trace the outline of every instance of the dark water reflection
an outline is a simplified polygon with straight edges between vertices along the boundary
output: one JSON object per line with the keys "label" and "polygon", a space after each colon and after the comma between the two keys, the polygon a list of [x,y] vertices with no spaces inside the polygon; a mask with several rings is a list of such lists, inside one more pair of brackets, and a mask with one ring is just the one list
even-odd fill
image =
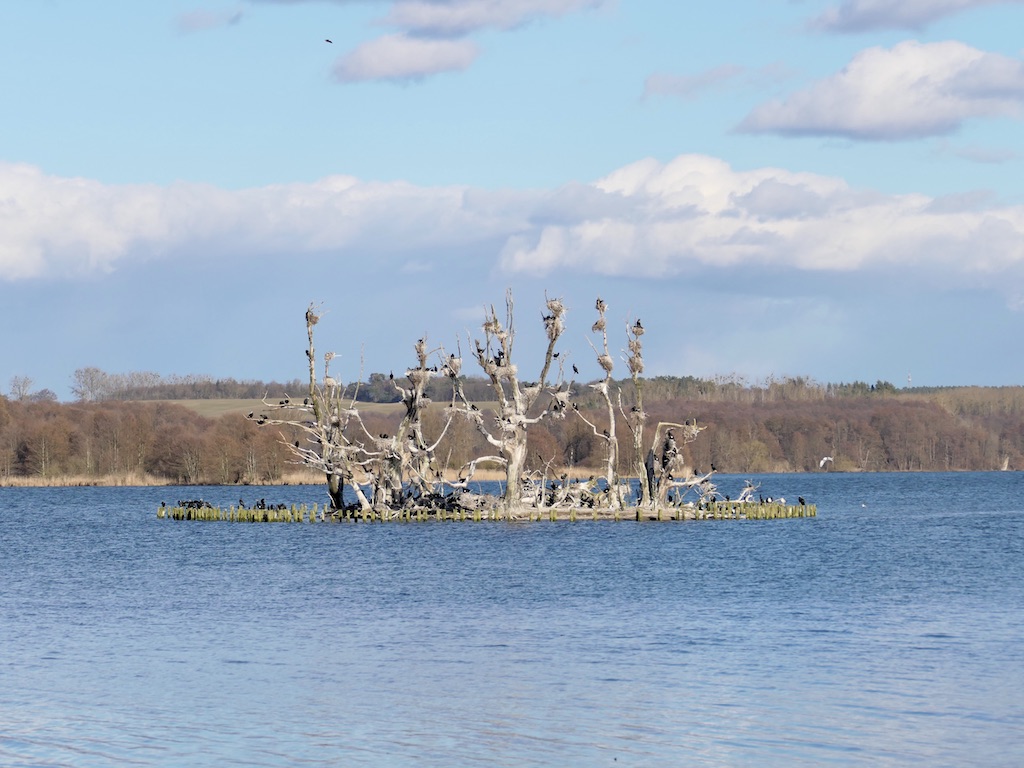
{"label": "dark water reflection", "polygon": [[[252,525],[157,520],[157,503],[196,495],[195,489],[0,489],[0,764],[7,765],[776,765],[1019,765],[1024,758],[1024,502],[1024,476],[1001,474],[763,476],[758,479],[772,495],[805,496],[819,505],[819,517],[807,520],[628,523]],[[269,501],[321,502],[322,488],[261,489]],[[238,488],[202,489],[216,504],[237,501]],[[745,477],[721,479],[722,493],[737,492]]]}

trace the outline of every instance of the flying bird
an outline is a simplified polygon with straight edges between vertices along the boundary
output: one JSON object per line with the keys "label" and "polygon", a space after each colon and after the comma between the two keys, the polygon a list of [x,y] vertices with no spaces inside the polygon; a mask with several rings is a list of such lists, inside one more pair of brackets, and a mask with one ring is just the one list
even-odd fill
{"label": "flying bird", "polygon": [[325,39],[325,42],[329,43],[333,43],[333,41],[329,39]]}
{"label": "flying bird", "polygon": [[819,468],[823,468],[826,463],[826,462],[830,462],[834,461],[833,457],[828,456],[825,456],[820,460],[819,464]]}

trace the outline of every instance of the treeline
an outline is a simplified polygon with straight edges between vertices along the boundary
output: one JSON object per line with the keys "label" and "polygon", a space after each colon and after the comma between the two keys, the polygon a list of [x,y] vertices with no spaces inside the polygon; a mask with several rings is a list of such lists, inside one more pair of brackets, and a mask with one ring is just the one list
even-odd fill
{"label": "treeline", "polygon": [[289,453],[280,442],[282,437],[261,429],[237,413],[211,420],[177,404],[152,402],[66,404],[30,401],[10,401],[0,396],[0,482],[14,478],[51,478],[115,479],[122,482],[143,484],[154,480],[181,483],[259,483],[279,480],[288,467]]}
{"label": "treeline", "polygon": [[269,392],[300,392],[304,385],[297,379],[285,383],[254,380],[240,380],[193,374],[164,376],[154,372],[139,371],[124,373],[109,373],[95,367],[77,369],[73,375],[72,392],[79,402],[89,402],[159,400],[228,399],[259,399]]}
{"label": "treeline", "polygon": [[[154,372],[109,373],[94,367],[77,369],[73,375],[72,392],[80,402],[147,400],[247,399],[260,398],[269,393],[294,395],[303,393],[309,385],[297,379],[285,382],[220,378],[197,374],[163,376]],[[749,383],[743,377],[723,376],[712,378],[658,376],[643,383],[653,399],[687,398],[711,401],[744,402],[767,402],[779,400],[814,400],[822,398],[893,394],[898,391],[890,382],[823,384],[804,377],[769,378],[761,382]],[[391,378],[397,375],[401,381],[405,371],[372,374],[364,381],[344,383],[343,397],[359,402],[380,403],[398,403],[400,395]],[[464,376],[461,382],[469,400],[491,400],[490,383],[484,376]],[[25,387],[30,378],[17,377],[11,388],[12,399],[53,400],[52,393],[42,398]],[[434,400],[450,399],[449,385],[442,376],[428,382],[426,394]],[[617,382],[621,390],[631,391],[632,381],[628,378]]]}
{"label": "treeline", "polygon": [[[932,391],[899,391],[882,386],[820,385],[794,378],[754,388],[726,380],[708,381],[686,378],[658,377],[643,382],[648,425],[696,418],[707,429],[683,450],[691,468],[736,473],[817,471],[822,457],[833,456],[832,471],[993,470],[1004,466],[1024,470],[1024,388],[951,388]],[[238,413],[210,419],[170,402],[113,401],[63,403],[29,398],[14,400],[0,396],[0,482],[21,478],[121,478],[128,482],[259,483],[278,481],[295,467],[287,445],[301,436],[275,428],[261,428]],[[540,423],[529,432],[529,469],[575,467],[584,472],[603,465],[605,442],[573,414],[564,420]],[[464,418],[456,417],[435,452],[437,465],[454,468],[489,451],[479,433]],[[392,431],[399,418],[398,409],[366,409],[361,418],[369,435]],[[424,422],[430,441],[443,430],[449,393],[438,392]],[[588,419],[603,428],[604,412],[583,385],[576,402]],[[627,411],[633,402],[632,383],[622,383],[622,403]],[[485,386],[472,399],[483,404],[493,398]],[[271,397],[302,390],[275,384]],[[619,444],[628,445],[631,438],[619,419]]]}

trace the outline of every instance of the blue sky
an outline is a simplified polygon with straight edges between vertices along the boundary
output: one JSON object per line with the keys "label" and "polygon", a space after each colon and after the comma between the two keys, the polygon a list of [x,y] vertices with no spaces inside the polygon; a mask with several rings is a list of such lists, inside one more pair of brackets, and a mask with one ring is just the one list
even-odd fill
{"label": "blue sky", "polygon": [[741,376],[751,383],[786,376],[936,385],[1024,383],[1024,133],[1024,3],[1003,0],[759,0],[704,4],[600,0],[214,0],[82,3],[71,0],[18,0],[0,5],[0,307],[5,325],[0,356],[0,390],[19,375],[66,398],[76,368],[276,379],[300,378],[305,366],[303,312],[312,300],[325,307],[318,347],[338,352],[342,378],[406,367],[420,335],[447,349],[478,334],[484,306],[514,291],[521,369],[536,365],[544,293],[563,297],[570,310],[564,348],[586,376],[600,375],[588,339],[596,296],[608,301],[612,349],[625,347],[624,325],[643,318],[648,375]]}

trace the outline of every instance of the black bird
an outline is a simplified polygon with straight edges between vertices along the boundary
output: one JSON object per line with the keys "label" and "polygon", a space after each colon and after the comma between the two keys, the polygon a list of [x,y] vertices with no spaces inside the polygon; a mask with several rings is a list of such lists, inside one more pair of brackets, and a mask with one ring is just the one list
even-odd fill
{"label": "black bird", "polygon": [[333,44],[333,41],[329,39],[325,39],[325,42]]}
{"label": "black bird", "polygon": [[254,412],[249,412],[249,414],[247,416],[248,419],[252,419],[254,416]]}
{"label": "black bird", "polygon": [[560,352],[554,352],[552,355],[553,358],[558,358],[560,354]]}
{"label": "black bird", "polygon": [[805,506],[805,501],[804,497],[800,496],[798,496],[798,502],[801,506]]}
{"label": "black bird", "polygon": [[579,372],[577,366],[574,364],[573,363],[572,367],[574,374],[577,374],[578,376]]}

